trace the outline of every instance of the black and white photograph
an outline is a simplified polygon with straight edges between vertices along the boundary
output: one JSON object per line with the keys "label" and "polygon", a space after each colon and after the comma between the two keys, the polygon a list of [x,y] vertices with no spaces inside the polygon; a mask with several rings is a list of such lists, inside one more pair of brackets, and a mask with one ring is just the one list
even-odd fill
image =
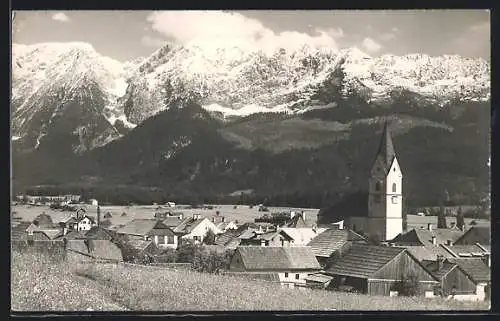
{"label": "black and white photograph", "polygon": [[491,304],[491,158],[490,11],[454,9],[416,10],[177,10],[173,11],[115,10],[20,10],[11,12],[10,176],[10,294],[11,312],[46,312],[149,311],[161,313],[263,311],[489,311]]}

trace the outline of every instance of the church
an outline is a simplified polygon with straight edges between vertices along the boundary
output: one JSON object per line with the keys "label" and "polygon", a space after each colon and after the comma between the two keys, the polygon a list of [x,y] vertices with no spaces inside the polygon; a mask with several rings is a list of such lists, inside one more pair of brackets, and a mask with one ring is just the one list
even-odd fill
{"label": "church", "polygon": [[318,219],[323,215],[333,219],[344,220],[344,226],[372,238],[382,241],[391,240],[399,234],[403,232],[403,195],[402,185],[403,175],[395,151],[388,123],[386,122],[384,126],[380,143],[377,153],[368,178],[368,187],[367,192],[362,192],[353,194],[331,207],[323,211],[320,211]]}

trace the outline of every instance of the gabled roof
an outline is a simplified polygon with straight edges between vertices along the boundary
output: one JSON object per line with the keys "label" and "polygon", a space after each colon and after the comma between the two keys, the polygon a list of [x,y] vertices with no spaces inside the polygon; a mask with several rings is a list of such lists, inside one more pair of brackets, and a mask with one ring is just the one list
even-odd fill
{"label": "gabled roof", "polygon": [[154,219],[134,219],[126,225],[118,230],[117,233],[122,234],[141,236],[150,235],[153,229],[170,229],[166,225]]}
{"label": "gabled roof", "polygon": [[463,235],[454,242],[456,244],[462,244],[464,245],[469,244],[473,244],[477,243],[489,245],[491,244],[491,228],[488,226],[473,226],[466,231]]}
{"label": "gabled roof", "polygon": [[316,256],[323,257],[330,257],[333,253],[341,248],[345,243],[349,241],[358,242],[366,242],[366,239],[362,236],[349,229],[327,229],[327,230],[318,235],[309,242],[307,246],[311,246],[313,252]]}
{"label": "gabled roof", "polygon": [[217,245],[222,245],[224,246],[231,242],[233,239],[237,239],[238,237],[238,233],[237,231],[229,230],[225,232],[216,236],[215,243]]}
{"label": "gabled roof", "polygon": [[452,270],[457,267],[457,264],[446,260],[443,261],[440,269],[437,260],[422,260],[422,265],[435,277],[439,280],[440,280]]}
{"label": "gabled roof", "polygon": [[92,228],[85,233],[85,237],[88,238],[96,240],[111,240],[112,238],[111,234],[102,227],[94,226]]}
{"label": "gabled roof", "polygon": [[249,246],[240,246],[235,250],[240,253],[245,270],[250,271],[254,270],[258,271],[273,270],[318,270],[321,268],[314,255],[310,247],[271,247]]}
{"label": "gabled roof", "polygon": [[62,230],[58,229],[37,229],[32,232],[37,233],[41,233],[45,234],[48,238],[52,240],[62,235]]}
{"label": "gabled roof", "polygon": [[416,259],[420,261],[425,260],[435,260],[439,254],[446,258],[452,258],[453,255],[446,251],[443,247],[439,246],[428,245],[426,246],[397,246],[402,247],[407,249],[409,253],[413,255]]}
{"label": "gabled roof", "polygon": [[388,263],[394,259],[400,254],[406,251],[406,249],[397,247],[388,247],[369,245],[353,244],[346,254],[337,260],[333,262],[326,272],[330,274],[358,277],[361,278],[369,278],[377,272]]}
{"label": "gabled roof", "polygon": [[306,244],[323,232],[327,230],[324,228],[315,228],[317,229],[309,228],[282,228],[281,231],[287,235],[297,243],[304,244]]}
{"label": "gabled roof", "polygon": [[489,267],[480,259],[476,258],[453,258],[448,260],[455,263],[466,273],[472,278],[474,282],[489,282],[491,279],[491,271]]}
{"label": "gabled roof", "polygon": [[93,258],[105,260],[116,261],[123,261],[121,250],[115,244],[110,241],[106,240],[68,240],[66,247],[66,249],[75,252],[79,254],[86,255]]}
{"label": "gabled roof", "polygon": [[174,229],[181,224],[184,220],[179,218],[178,216],[169,216],[171,217],[167,217],[163,220],[162,221],[165,225],[173,229]]}
{"label": "gabled roof", "polygon": [[432,236],[436,237],[437,244],[445,244],[449,240],[453,242],[462,236],[463,232],[457,229],[450,229],[438,228],[430,230],[423,228],[414,228],[406,233],[400,234],[389,242],[404,245],[424,245],[422,246],[432,245]]}
{"label": "gabled roof", "polygon": [[187,234],[191,233],[193,229],[194,229],[201,223],[205,220],[209,220],[205,218],[203,218],[195,219],[191,217],[188,217],[183,220],[174,230],[175,233],[183,233]]}

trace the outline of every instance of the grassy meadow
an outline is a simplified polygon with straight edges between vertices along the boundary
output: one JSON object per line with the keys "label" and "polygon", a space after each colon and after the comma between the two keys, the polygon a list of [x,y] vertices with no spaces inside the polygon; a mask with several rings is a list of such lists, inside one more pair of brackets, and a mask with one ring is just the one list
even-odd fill
{"label": "grassy meadow", "polygon": [[69,266],[65,261],[55,262],[39,254],[30,252],[21,254],[14,252],[12,258],[11,306],[13,311],[83,311],[87,310],[112,311],[128,310],[137,311],[210,311],[245,310],[369,310],[376,308],[380,310],[488,310],[490,302],[461,302],[452,300],[396,297],[379,297],[319,290],[282,288],[279,284],[262,281],[253,281],[233,276],[215,275],[186,271],[178,271],[148,267],[107,264],[87,264]]}

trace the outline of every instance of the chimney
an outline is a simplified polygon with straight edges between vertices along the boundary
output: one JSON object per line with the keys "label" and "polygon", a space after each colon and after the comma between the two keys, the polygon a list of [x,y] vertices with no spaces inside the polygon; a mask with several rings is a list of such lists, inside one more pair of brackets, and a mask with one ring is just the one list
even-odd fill
{"label": "chimney", "polygon": [[428,223],[427,228],[429,231],[432,231],[432,224],[430,223]]}
{"label": "chimney", "polygon": [[452,240],[447,240],[447,244],[446,242],[447,246],[452,246],[453,244]]}
{"label": "chimney", "polygon": [[437,245],[437,243],[436,236],[432,236],[432,243],[433,245]]}
{"label": "chimney", "polygon": [[437,255],[437,267],[438,271],[442,269],[444,264],[444,257],[441,255]]}
{"label": "chimney", "polygon": [[223,215],[221,218],[222,223],[223,222],[225,222],[225,217]]}

